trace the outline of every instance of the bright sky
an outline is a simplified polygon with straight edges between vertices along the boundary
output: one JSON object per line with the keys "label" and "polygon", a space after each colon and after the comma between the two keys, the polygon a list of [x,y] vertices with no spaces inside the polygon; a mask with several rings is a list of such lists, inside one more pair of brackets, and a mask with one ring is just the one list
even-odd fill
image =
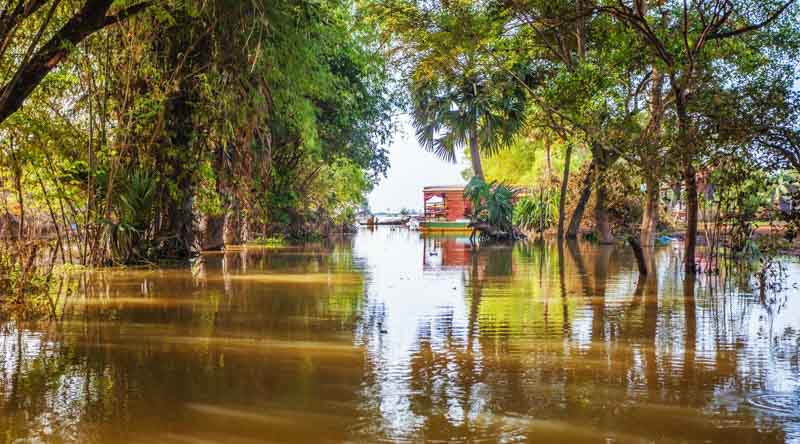
{"label": "bright sky", "polygon": [[368,197],[370,207],[373,212],[389,211],[398,211],[403,208],[422,210],[423,203],[422,192],[423,187],[433,185],[448,185],[465,183],[460,172],[466,168],[465,161],[460,154],[458,163],[453,164],[440,159],[423,149],[416,140],[409,116],[404,114],[398,117],[397,128],[393,142],[389,149],[389,154],[391,166],[387,178],[383,179]]}

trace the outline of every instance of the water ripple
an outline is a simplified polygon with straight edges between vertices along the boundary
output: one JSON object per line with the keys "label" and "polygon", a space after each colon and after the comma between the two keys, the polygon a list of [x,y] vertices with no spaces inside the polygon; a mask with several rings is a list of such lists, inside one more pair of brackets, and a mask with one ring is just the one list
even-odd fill
{"label": "water ripple", "polygon": [[800,419],[800,395],[789,393],[769,393],[755,396],[748,399],[748,403],[757,409],[766,411],[772,414],[775,414],[796,419]]}

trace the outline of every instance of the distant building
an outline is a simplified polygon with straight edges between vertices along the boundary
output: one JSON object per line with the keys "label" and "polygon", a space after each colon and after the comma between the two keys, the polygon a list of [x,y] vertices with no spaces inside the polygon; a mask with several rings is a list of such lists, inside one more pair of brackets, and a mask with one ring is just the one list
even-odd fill
{"label": "distant building", "polygon": [[423,231],[468,231],[471,212],[471,204],[464,195],[465,185],[443,185],[441,186],[428,186],[423,189],[423,199],[424,203],[423,220],[421,227]]}

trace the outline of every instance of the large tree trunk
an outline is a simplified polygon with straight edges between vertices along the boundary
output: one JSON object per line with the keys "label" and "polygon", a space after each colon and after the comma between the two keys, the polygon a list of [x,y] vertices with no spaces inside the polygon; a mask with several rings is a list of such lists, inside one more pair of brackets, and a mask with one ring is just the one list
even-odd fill
{"label": "large tree trunk", "polygon": [[[651,118],[648,130],[648,139],[644,159],[644,168],[643,175],[645,179],[646,191],[645,205],[640,232],[640,242],[643,247],[651,247],[655,245],[655,238],[660,212],[660,182],[661,166],[659,150],[662,128],[662,119],[664,112],[663,94],[664,76],[658,69],[653,67],[652,84],[650,94],[650,110]],[[661,21],[666,22],[666,11]]]}
{"label": "large tree trunk", "polygon": [[696,173],[693,163],[694,155],[689,129],[689,118],[684,90],[673,85],[673,89],[676,97],[676,111],[678,123],[678,141],[683,163],[686,192],[686,202],[687,224],[685,240],[685,259],[684,266],[686,272],[691,274],[696,272],[696,264],[695,259],[698,225],[698,197]]}
{"label": "large tree trunk", "polygon": [[642,247],[651,247],[655,245],[655,240],[658,222],[659,222],[659,185],[657,181],[647,174],[645,181],[647,189],[646,192],[644,212],[642,218],[640,241]]}
{"label": "large tree trunk", "polygon": [[168,98],[164,112],[164,131],[162,143],[171,149],[159,149],[157,155],[161,158],[163,186],[169,190],[170,185],[173,189],[161,194],[165,197],[166,211],[166,231],[162,230],[161,235],[166,238],[161,254],[168,258],[177,259],[188,259],[195,256],[200,246],[196,240],[194,197],[198,180],[195,168],[197,160],[191,153],[196,152],[197,144],[202,143],[198,137],[195,119],[201,86],[196,76],[185,76],[180,74],[183,68],[190,72],[208,62],[208,41],[205,35],[198,42],[190,31],[192,18],[182,15],[177,18],[177,24],[167,29],[164,37],[167,42],[160,48],[172,74],[180,79]]}
{"label": "large tree trunk", "polygon": [[224,231],[225,215],[212,215],[210,216],[205,216],[204,218],[202,230],[202,238],[200,242],[200,248],[205,251],[217,251],[223,249],[225,244],[224,239]]}
{"label": "large tree trunk", "polygon": [[566,148],[564,169],[560,192],[559,201],[558,228],[558,236],[559,242],[564,236],[565,208],[567,191],[570,174],[570,167],[572,151],[572,143],[568,143]]}
{"label": "large tree trunk", "polygon": [[483,171],[482,166],[479,148],[477,126],[476,122],[471,124],[469,138],[470,136],[470,154],[473,171],[475,176],[479,177],[484,180],[484,175]]}
{"label": "large tree trunk", "polygon": [[242,219],[240,206],[237,199],[226,212],[224,224],[224,241],[225,245],[235,245],[243,243],[244,240]]}
{"label": "large tree trunk", "polygon": [[566,235],[566,238],[571,239],[577,238],[583,216],[591,194],[595,171],[597,167],[596,161],[593,159],[587,172],[587,174],[584,180],[580,196],[572,215]]}
{"label": "large tree trunk", "polygon": [[599,177],[597,183],[596,189],[595,212],[595,221],[599,244],[608,245],[613,244],[615,240],[613,235],[606,205],[606,198],[607,190],[604,181],[604,177]]}
{"label": "large tree trunk", "polygon": [[685,167],[686,199],[687,199],[687,225],[685,247],[685,272],[692,273],[696,272],[696,265],[695,258],[698,227],[698,194],[696,176],[696,172],[691,160],[687,160]]}

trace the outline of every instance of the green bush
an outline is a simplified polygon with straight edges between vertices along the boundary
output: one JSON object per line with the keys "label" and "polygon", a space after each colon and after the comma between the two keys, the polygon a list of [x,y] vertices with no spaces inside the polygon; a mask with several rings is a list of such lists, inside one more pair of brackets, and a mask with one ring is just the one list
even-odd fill
{"label": "green bush", "polygon": [[557,224],[558,212],[558,194],[553,190],[540,189],[539,191],[523,197],[514,205],[513,220],[514,225],[524,230],[535,231],[541,233]]}
{"label": "green bush", "polygon": [[465,189],[465,196],[470,201],[472,209],[472,221],[478,223],[485,223],[500,231],[511,232],[513,228],[513,191],[505,185],[496,182],[486,183],[482,178],[475,176],[470,181]]}

